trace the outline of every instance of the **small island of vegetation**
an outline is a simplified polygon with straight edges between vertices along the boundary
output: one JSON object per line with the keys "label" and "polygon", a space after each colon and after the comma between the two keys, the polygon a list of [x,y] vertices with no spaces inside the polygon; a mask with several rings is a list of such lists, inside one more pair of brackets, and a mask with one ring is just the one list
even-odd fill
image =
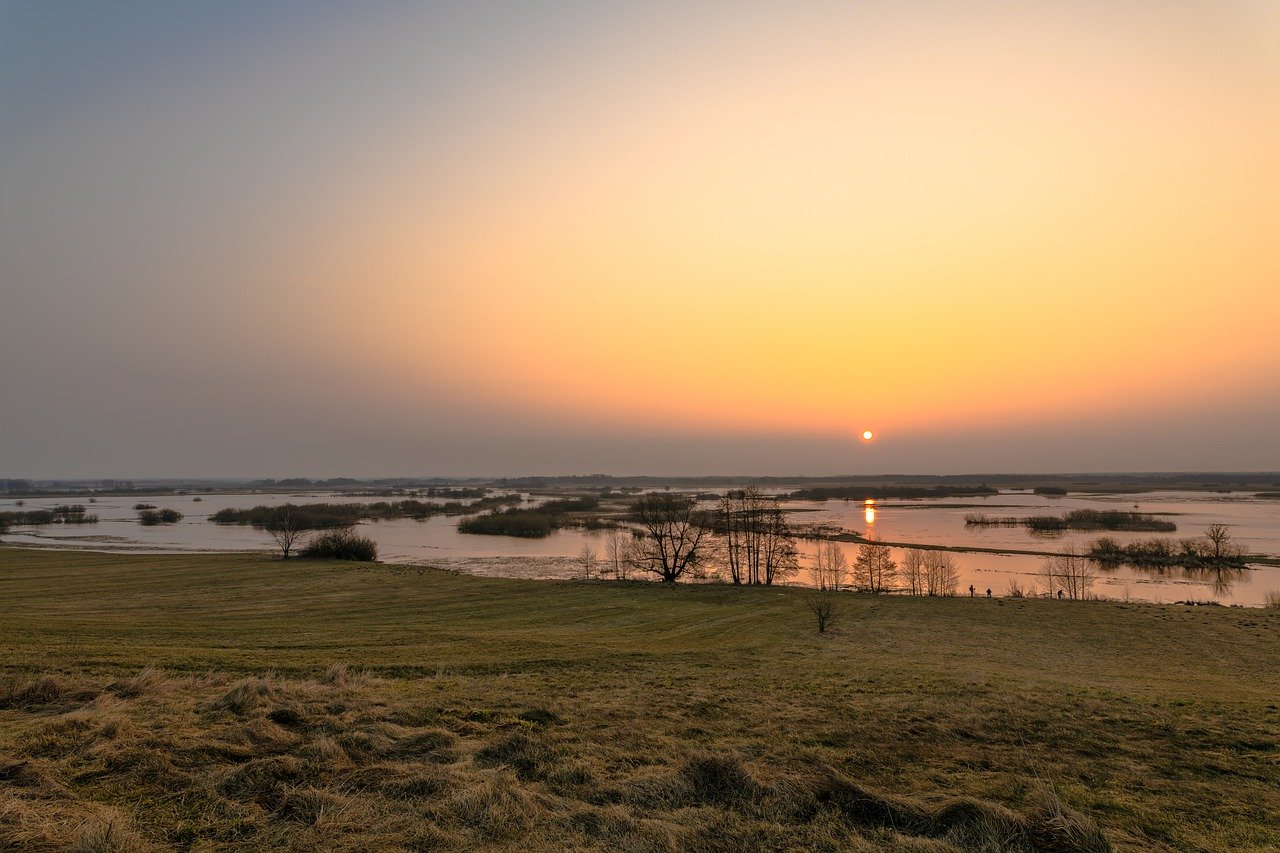
{"label": "small island of vegetation", "polygon": [[138,522],[144,526],[155,526],[165,524],[175,524],[183,518],[182,513],[172,509],[159,509],[152,508],[139,511]]}
{"label": "small island of vegetation", "polygon": [[1191,569],[1204,568],[1215,569],[1244,568],[1247,564],[1246,550],[1234,541],[1226,525],[1215,524],[1209,526],[1202,537],[1183,539],[1177,542],[1156,538],[1121,545],[1111,538],[1099,538],[1092,545],[1087,555],[1105,567],[1124,564],[1142,567],[1159,567],[1178,566]]}
{"label": "small island of vegetation", "polygon": [[460,533],[472,534],[513,536],[523,538],[544,538],[557,529],[569,527],[580,527],[588,529],[599,529],[617,526],[613,522],[593,512],[599,507],[599,498],[589,495],[550,500],[537,507],[527,509],[514,507],[462,519],[457,526]]}
{"label": "small island of vegetation", "polygon": [[88,514],[85,505],[67,505],[63,504],[48,509],[5,511],[0,513],[0,529],[12,526],[35,526],[55,524],[93,524],[99,522],[99,516],[95,514]]}
{"label": "small island of vegetation", "polygon": [[424,520],[437,515],[457,515],[480,512],[484,510],[521,502],[519,494],[482,498],[469,503],[459,501],[429,502],[413,499],[392,502],[382,501],[367,503],[330,503],[286,504],[279,506],[260,505],[247,509],[225,508],[212,514],[210,520],[218,524],[237,524],[268,528],[278,521],[280,512],[286,508],[299,525],[306,529],[349,527],[362,521],[404,519]]}
{"label": "small island of vegetation", "polygon": [[1082,509],[1069,512],[1062,516],[988,516],[984,514],[969,514],[965,516],[966,526],[1022,526],[1039,533],[1059,533],[1068,530],[1103,530],[1141,532],[1172,532],[1177,530],[1176,523],[1158,518],[1151,514],[1133,512]]}

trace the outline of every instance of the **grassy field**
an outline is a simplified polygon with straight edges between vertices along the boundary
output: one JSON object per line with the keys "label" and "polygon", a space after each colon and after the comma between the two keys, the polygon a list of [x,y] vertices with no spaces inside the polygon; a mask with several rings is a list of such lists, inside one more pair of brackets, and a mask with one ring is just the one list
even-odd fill
{"label": "grassy field", "polygon": [[802,590],[499,580],[405,567],[275,561],[256,555],[120,556],[0,548],[0,849],[63,850],[207,849],[1030,850],[1274,850],[1280,847],[1280,611],[1089,602],[843,596],[835,631],[818,636]]}

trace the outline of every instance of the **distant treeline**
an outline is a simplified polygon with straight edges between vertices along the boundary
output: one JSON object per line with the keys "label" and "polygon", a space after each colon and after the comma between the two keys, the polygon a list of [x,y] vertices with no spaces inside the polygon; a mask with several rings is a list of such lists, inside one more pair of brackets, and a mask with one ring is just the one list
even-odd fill
{"label": "distant treeline", "polygon": [[926,485],[983,484],[1027,488],[1039,485],[1058,485],[1111,488],[1127,485],[1139,485],[1150,488],[1229,486],[1280,486],[1280,472],[1199,472],[1195,473],[1133,472],[1119,474],[1079,473],[1040,473],[977,473],[954,475],[909,475],[905,474],[812,476],[757,476],[735,475],[691,476],[618,476],[602,474],[563,476],[552,475],[494,479],[485,481],[499,486],[523,488],[628,486],[651,487],[690,487],[811,484],[818,485]]}
{"label": "distant treeline", "polygon": [[824,501],[833,499],[850,500],[910,499],[989,496],[998,494],[998,490],[986,484],[967,486],[962,485],[922,487],[902,486],[823,486],[797,490],[786,496],[791,499]]}
{"label": "distant treeline", "polygon": [[1002,516],[989,516],[982,514],[970,514],[965,516],[966,526],[1024,526],[1033,531],[1048,533],[1070,530],[1100,530],[1154,532],[1176,532],[1176,523],[1157,518],[1153,515],[1133,512],[1082,509],[1072,511],[1062,516],[1034,516],[1024,517]]}
{"label": "distant treeline", "polygon": [[460,480],[447,478],[408,478],[404,477],[363,479],[347,477],[339,477],[320,479],[297,477],[279,479],[265,478],[236,483],[258,488],[304,489],[309,488],[342,488],[362,486],[399,488],[421,488],[435,486],[450,486],[458,484]]}
{"label": "distant treeline", "polygon": [[442,503],[410,499],[394,502],[290,504],[279,506],[260,505],[247,509],[226,508],[213,513],[209,519],[215,523],[250,525],[261,528],[269,528],[279,523],[281,511],[287,507],[292,523],[303,529],[321,529],[351,526],[365,520],[386,520],[408,518],[422,521],[436,515],[457,515],[477,512],[523,500],[517,495],[483,498],[469,504],[454,501]]}
{"label": "distant treeline", "polygon": [[1051,486],[1038,486],[1033,489],[1034,494],[1046,496],[1065,496],[1068,492],[1067,488]]}
{"label": "distant treeline", "polygon": [[246,488],[273,489],[348,489],[352,488],[415,489],[434,487],[476,487],[489,486],[526,489],[557,487],[638,489],[659,487],[692,488],[798,485],[855,486],[986,484],[1018,489],[1059,486],[1072,490],[1133,491],[1185,488],[1191,489],[1280,487],[1280,472],[1176,472],[1082,473],[975,473],[955,475],[914,475],[756,476],[744,475],[672,476],[557,475],[504,478],[397,477],[364,479],[348,477],[322,478],[201,479],[101,480],[34,480],[23,478],[0,478],[0,494],[21,495],[50,494],[118,494],[184,491],[234,491]]}

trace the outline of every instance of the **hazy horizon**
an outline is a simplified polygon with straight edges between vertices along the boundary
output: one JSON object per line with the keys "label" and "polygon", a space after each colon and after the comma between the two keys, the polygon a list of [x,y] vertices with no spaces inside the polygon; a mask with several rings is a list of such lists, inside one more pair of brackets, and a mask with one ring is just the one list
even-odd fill
{"label": "hazy horizon", "polygon": [[9,2],[0,9],[0,478],[78,478],[496,476],[586,474],[794,476],[879,473],[1268,471],[1280,466],[1280,157],[1280,7],[1268,2],[1082,2],[660,3],[605,8],[586,2],[440,4],[240,3],[194,6],[148,1],[103,5]]}

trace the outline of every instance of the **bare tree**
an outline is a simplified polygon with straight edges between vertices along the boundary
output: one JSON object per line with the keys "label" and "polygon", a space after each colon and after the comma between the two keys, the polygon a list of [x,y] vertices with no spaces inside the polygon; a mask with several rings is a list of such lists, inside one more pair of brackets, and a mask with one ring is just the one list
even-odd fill
{"label": "bare tree", "polygon": [[658,575],[664,583],[675,583],[702,558],[702,547],[710,529],[709,522],[697,508],[693,498],[669,494],[654,494],[641,497],[633,507],[631,517],[640,530],[631,562],[640,570]]}
{"label": "bare tree", "polygon": [[1075,547],[1071,546],[1062,554],[1045,558],[1042,564],[1041,577],[1044,583],[1046,593],[1050,596],[1066,597],[1072,600],[1082,600],[1088,597],[1096,579],[1096,571],[1092,560],[1076,551]]}
{"label": "bare tree", "polygon": [[837,542],[828,540],[820,543],[813,557],[811,572],[814,585],[820,590],[828,590],[839,591],[844,584],[848,573],[848,561],[844,551]]}
{"label": "bare tree", "polygon": [[732,583],[769,585],[798,571],[798,555],[793,534],[776,497],[762,494],[757,488],[730,491],[720,499],[714,517],[713,524]]}
{"label": "bare tree", "polygon": [[811,594],[806,601],[807,606],[816,618],[818,633],[825,633],[826,629],[833,623],[838,616],[839,612],[836,593],[828,590]]}
{"label": "bare tree", "polygon": [[716,512],[715,530],[721,541],[723,554],[732,584],[739,585],[749,582],[749,562],[750,538],[747,529],[749,523],[745,506],[749,502],[748,491],[727,492],[719,501]]}
{"label": "bare tree", "polygon": [[854,564],[854,577],[860,588],[873,593],[885,592],[892,588],[897,575],[897,565],[891,558],[891,552],[888,546],[880,544],[874,540],[870,540],[861,546]]}
{"label": "bare tree", "polygon": [[1203,551],[1204,558],[1215,563],[1238,561],[1245,553],[1245,549],[1233,541],[1227,525],[1219,524],[1212,524],[1207,527],[1204,535],[1205,545]]}
{"label": "bare tree", "polygon": [[924,560],[926,593],[930,596],[951,596],[956,594],[959,581],[959,573],[954,559],[949,553],[942,551],[930,551],[925,554]]}
{"label": "bare tree", "polygon": [[918,549],[906,549],[904,553],[901,568],[901,575],[906,584],[908,590],[911,595],[923,595],[927,589],[926,576],[926,565],[925,552]]}
{"label": "bare tree", "polygon": [[628,546],[633,538],[629,530],[616,528],[611,530],[606,539],[605,550],[605,560],[611,568],[615,579],[626,579],[628,567]]}
{"label": "bare tree", "polygon": [[302,537],[308,529],[304,523],[301,515],[293,504],[286,504],[277,508],[265,528],[275,543],[283,559],[287,559],[296,546],[300,545]]}
{"label": "bare tree", "polygon": [[578,555],[578,559],[582,567],[584,578],[588,580],[592,578],[593,572],[597,569],[598,559],[596,552],[589,543],[584,544]]}

